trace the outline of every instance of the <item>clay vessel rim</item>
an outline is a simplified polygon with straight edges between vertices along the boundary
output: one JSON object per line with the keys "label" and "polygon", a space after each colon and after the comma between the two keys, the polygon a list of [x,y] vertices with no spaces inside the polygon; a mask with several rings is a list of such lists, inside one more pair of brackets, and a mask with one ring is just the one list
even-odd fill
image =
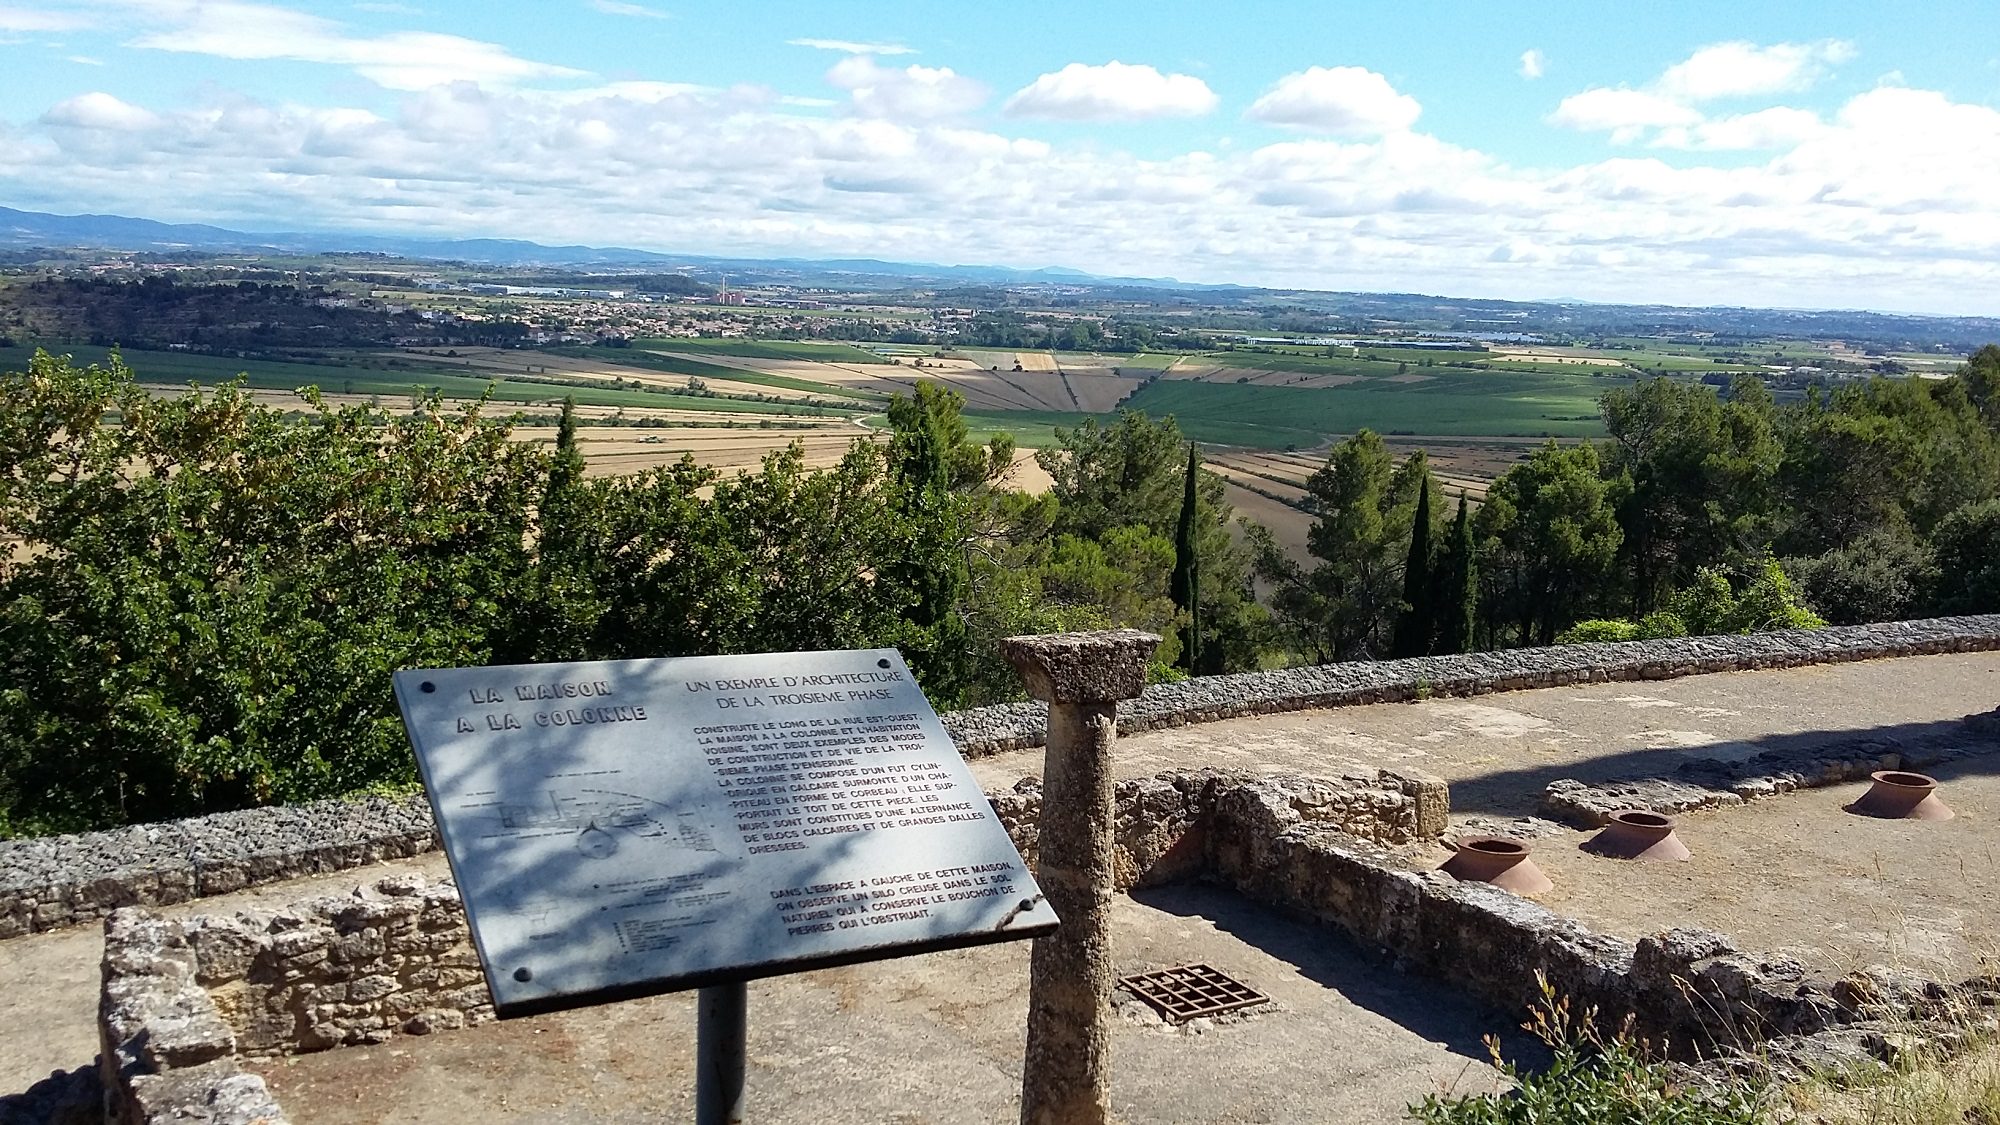
{"label": "clay vessel rim", "polygon": [[1469,837],[1457,841],[1457,849],[1491,856],[1516,857],[1528,855],[1529,847],[1517,841],[1498,837]]}
{"label": "clay vessel rim", "polygon": [[1908,790],[1935,790],[1938,786],[1938,782],[1929,776],[1907,771],[1877,771],[1870,775],[1871,780],[1878,784]]}
{"label": "clay vessel rim", "polygon": [[1607,819],[1613,823],[1643,830],[1672,832],[1677,826],[1673,818],[1662,814],[1645,810],[1622,810],[1609,814]]}

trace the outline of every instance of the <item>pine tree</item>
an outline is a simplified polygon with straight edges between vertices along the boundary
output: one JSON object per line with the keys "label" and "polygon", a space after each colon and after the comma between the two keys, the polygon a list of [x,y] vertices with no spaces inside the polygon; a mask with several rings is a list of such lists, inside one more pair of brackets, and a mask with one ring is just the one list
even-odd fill
{"label": "pine tree", "polygon": [[1185,612],[1187,623],[1181,630],[1180,666],[1192,675],[1198,667],[1200,635],[1197,495],[1199,463],[1197,447],[1191,442],[1189,446],[1184,492],[1175,541],[1175,565],[1170,584],[1170,595],[1178,611]]}
{"label": "pine tree", "polygon": [[1393,652],[1396,657],[1414,657],[1427,655],[1431,648],[1435,615],[1432,600],[1431,483],[1427,473],[1420,483],[1404,575],[1403,598],[1404,608],[1397,623]]}
{"label": "pine tree", "polygon": [[1473,647],[1477,615],[1478,591],[1475,569],[1474,542],[1468,503],[1462,491],[1443,563],[1445,574],[1444,595],[1437,605],[1439,614],[1436,651],[1442,654],[1465,652]]}

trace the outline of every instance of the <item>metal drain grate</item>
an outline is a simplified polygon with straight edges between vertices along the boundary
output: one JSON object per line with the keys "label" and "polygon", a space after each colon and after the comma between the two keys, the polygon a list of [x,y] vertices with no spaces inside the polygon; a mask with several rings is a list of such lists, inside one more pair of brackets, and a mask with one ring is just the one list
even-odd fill
{"label": "metal drain grate", "polygon": [[1117,983],[1154,1007],[1170,1022],[1180,1024],[1191,1019],[1267,1003],[1268,997],[1206,964],[1198,963],[1118,978]]}

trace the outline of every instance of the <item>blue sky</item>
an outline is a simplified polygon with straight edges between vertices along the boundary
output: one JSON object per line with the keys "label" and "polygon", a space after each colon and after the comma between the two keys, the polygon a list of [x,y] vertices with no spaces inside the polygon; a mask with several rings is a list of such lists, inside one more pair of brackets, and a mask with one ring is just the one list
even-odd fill
{"label": "blue sky", "polygon": [[0,204],[58,212],[99,211],[263,229],[336,229],[590,242],[692,252],[874,257],[1073,268],[1210,281],[1516,297],[2000,312],[2000,4],[1931,2],[1912,12],[1877,3],[1473,4],[1095,4],[737,3],[595,0],[502,4],[449,0],[292,4],[254,0],[0,0],[0,143],[18,156],[0,171]]}

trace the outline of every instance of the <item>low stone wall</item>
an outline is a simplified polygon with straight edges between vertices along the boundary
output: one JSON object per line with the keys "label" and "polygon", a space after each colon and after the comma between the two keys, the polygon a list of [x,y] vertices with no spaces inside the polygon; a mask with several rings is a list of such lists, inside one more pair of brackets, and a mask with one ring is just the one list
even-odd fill
{"label": "low stone wall", "polygon": [[1944,764],[2000,754],[2000,725],[1985,714],[1956,725],[1955,732],[1906,741],[1870,736],[1829,740],[1809,748],[1767,752],[1742,760],[1699,758],[1684,763],[1670,775],[1588,783],[1573,779],[1561,779],[1547,785],[1539,804],[1541,815],[1582,829],[1603,826],[1614,811],[1636,809],[1668,814],[1733,806],[1794,792],[1867,779],[1873,772],[1887,770],[1921,770]]}
{"label": "low stone wall", "polygon": [[[1289,711],[1565,686],[1579,683],[1663,679],[1718,672],[1756,670],[1903,656],[2000,649],[2000,615],[1979,615],[1773,633],[1579,644],[1397,660],[1354,662],[1193,679],[1149,687],[1138,699],[1119,704],[1118,723],[1121,734]],[[1035,702],[955,712],[942,718],[965,754],[974,757],[1043,745],[1046,729],[1046,707]]]}
{"label": "low stone wall", "polygon": [[[1357,839],[1399,845],[1438,840],[1448,827],[1449,798],[1446,782],[1425,774],[1384,770],[1325,778],[1283,775],[1254,778],[1246,774],[1203,768],[1121,781],[1114,792],[1114,886],[1120,892],[1203,876],[1210,867],[1210,826],[1220,794],[1254,791],[1303,821],[1331,828]],[[1026,777],[1010,790],[987,795],[1014,843],[1032,867],[1039,845],[1040,781]]]}
{"label": "low stone wall", "polygon": [[423,796],[371,798],[244,810],[108,831],[0,842],[0,939],[94,921],[121,907],[169,905],[267,883],[341,870],[428,852],[437,846],[432,818]]}
{"label": "low stone wall", "polygon": [[1875,969],[1837,979],[1815,978],[1798,961],[1745,954],[1721,933],[1684,927],[1631,942],[1597,932],[1529,900],[1485,884],[1459,882],[1420,863],[1421,853],[1360,840],[1313,821],[1266,785],[1253,782],[1219,790],[1209,831],[1211,877],[1256,900],[1335,927],[1404,970],[1439,977],[1514,1012],[1544,1001],[1544,984],[1579,1012],[1593,1008],[1607,1029],[1625,1027],[1684,1052],[1750,1051],[1769,1041],[1788,1038],[1797,1043],[1880,1019],[1920,1021],[1956,991],[1907,974]]}
{"label": "low stone wall", "polygon": [[[1121,783],[1116,793],[1118,884],[1127,888],[1191,878],[1213,879],[1259,901],[1338,929],[1406,971],[1434,975],[1513,1011],[1543,1002],[1546,988],[1610,1028],[1628,1028],[1725,1069],[1805,1067],[1817,1060],[1863,1061],[1891,1027],[1918,1027],[1967,995],[2000,996],[1991,981],[1950,988],[1917,977],[1876,970],[1836,979],[1813,978],[1799,962],[1743,953],[1721,934],[1684,927],[1629,943],[1489,885],[1457,882],[1423,862],[1447,827],[1448,796],[1436,779],[1392,773],[1316,778],[1192,770]],[[139,909],[118,911],[108,921],[102,1009],[102,1080],[117,1121],[134,1123],[197,1119],[220,1125],[281,1124],[283,1116],[260,1079],[241,1070],[236,1059],[371,1042],[479,1022],[492,1016],[455,892],[398,875],[343,897],[314,899],[282,911],[171,921]],[[1026,856],[1036,850],[1040,789],[1028,781],[988,797]]]}
{"label": "low stone wall", "polygon": [[[1119,730],[1128,733],[1255,715],[1445,695],[1466,695],[1618,680],[1659,679],[1704,673],[2000,648],[2000,614],[1767,634],[1573,645],[1393,661],[1361,662],[1203,678],[1153,687],[1119,708]],[[437,847],[429,810],[421,796],[255,809],[107,832],[0,842],[0,939],[93,921],[124,905],[166,905],[256,885],[422,853]],[[973,757],[1044,744],[1046,705],[1027,702],[946,714],[941,718],[964,754]]]}

